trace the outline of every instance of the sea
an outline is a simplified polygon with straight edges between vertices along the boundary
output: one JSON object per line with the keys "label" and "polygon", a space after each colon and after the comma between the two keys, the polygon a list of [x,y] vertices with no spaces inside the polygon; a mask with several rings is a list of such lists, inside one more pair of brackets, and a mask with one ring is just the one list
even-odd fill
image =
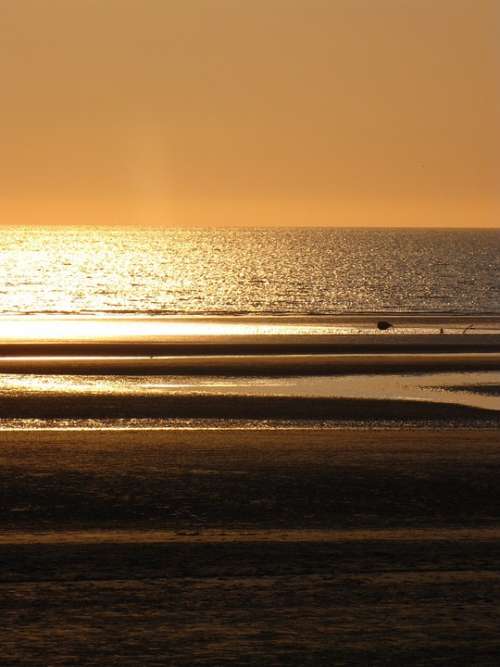
{"label": "sea", "polygon": [[[376,313],[419,315],[480,317],[500,321],[500,230],[275,228],[233,229],[164,229],[97,227],[2,227],[0,236],[0,338],[7,340],[34,332],[42,337],[52,331],[77,335],[103,321],[106,331],[135,331],[139,325],[153,332],[166,323],[172,332],[182,333],[182,317],[195,317],[189,333],[214,330],[214,319],[224,315],[226,334],[235,334],[231,326],[247,333],[282,333],[279,322],[295,315],[307,332],[328,333],[329,322],[310,327],[309,321],[331,315],[346,318]],[[14,374],[4,371],[0,373],[0,398],[10,401],[17,395],[16,412],[0,417],[0,428],[50,427],[83,428],[164,428],[205,424],[206,428],[241,425],[242,419],[235,421],[230,412],[221,420],[138,418],[131,406],[138,395],[148,397],[149,404],[159,396],[179,395],[214,400],[219,396],[297,397],[369,400],[383,398],[427,402],[462,406],[500,412],[500,373],[495,371],[464,375],[386,376],[382,384],[377,376],[353,378],[326,377],[264,378],[250,372],[249,377],[163,376],[126,377],[67,375]],[[119,397],[121,407],[112,420],[99,418],[59,419],[51,413],[26,415],[25,401],[36,401],[63,405],[77,395],[82,406],[93,404],[97,415],[110,395]],[[346,426],[347,418],[316,420],[316,426]],[[248,419],[245,427],[273,426],[273,421],[260,418],[256,422]],[[300,423],[292,408],[287,423],[297,427]],[[304,333],[296,322],[287,332]],[[371,428],[384,422],[365,420]],[[430,333],[440,333],[435,323]],[[237,325],[226,323],[232,316]]]}
{"label": "sea", "polygon": [[271,229],[163,229],[96,227],[4,227],[0,231],[0,315],[164,316],[177,315],[316,315],[378,312],[487,314],[500,312],[500,230],[275,228]]}

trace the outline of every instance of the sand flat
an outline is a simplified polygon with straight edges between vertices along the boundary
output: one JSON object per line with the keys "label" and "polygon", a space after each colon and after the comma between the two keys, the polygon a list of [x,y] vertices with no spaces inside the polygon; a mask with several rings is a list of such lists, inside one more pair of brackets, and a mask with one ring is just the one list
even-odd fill
{"label": "sand flat", "polygon": [[42,531],[44,530],[7,530],[0,533],[0,545],[67,545],[122,544],[129,545],[144,544],[161,545],[194,544],[217,545],[221,544],[272,543],[287,543],[293,545],[305,543],[394,542],[500,542],[500,527],[476,528],[440,528],[411,528],[363,530],[347,529],[340,530],[296,529],[227,529],[149,530],[103,529]]}
{"label": "sand flat", "polygon": [[[382,420],[412,420],[427,422],[445,421],[498,423],[500,416],[497,398],[478,400],[471,396],[471,405],[463,404],[459,396],[440,402],[433,397],[418,396],[414,397],[330,397],[274,395],[246,395],[241,392],[220,394],[200,391],[180,392],[139,392],[135,394],[126,391],[109,394],[89,391],[73,393],[58,390],[49,392],[1,392],[0,417],[6,419],[108,419],[121,418],[162,419],[251,419],[262,420],[271,419],[334,420],[345,421],[363,418],[374,422]],[[481,404],[492,402],[492,407]]]}
{"label": "sand flat", "polygon": [[417,352],[410,354],[403,349],[389,354],[383,351],[353,354],[346,352],[335,354],[312,353],[308,354],[262,354],[258,353],[244,354],[206,354],[165,356],[157,355],[146,357],[142,353],[131,357],[131,348],[126,349],[128,355],[120,356],[112,349],[112,354],[92,356],[87,349],[87,355],[77,354],[67,356],[60,350],[60,356],[50,356],[44,347],[44,354],[37,356],[31,349],[29,354],[0,357],[0,373],[33,374],[154,375],[191,375],[273,375],[278,376],[312,374],[350,374],[414,372],[489,370],[500,370],[500,352],[485,349],[479,352],[458,351],[445,353],[437,349],[427,353]]}
{"label": "sand flat", "polygon": [[5,357],[34,356],[190,356],[228,355],[343,354],[352,354],[390,352],[397,353],[411,352],[416,353],[445,352],[500,352],[500,335],[496,333],[467,335],[463,334],[394,334],[385,332],[364,334],[323,334],[251,335],[171,336],[153,339],[133,338],[111,340],[107,338],[97,339],[62,338],[25,340],[19,339],[0,341],[0,356]]}
{"label": "sand flat", "polygon": [[309,431],[27,431],[0,432],[0,480],[2,489],[0,595],[2,657],[7,665],[182,665],[385,665],[496,664],[499,650],[498,615],[500,600],[500,502],[496,487],[500,470],[500,434],[499,430],[391,430]]}
{"label": "sand flat", "polygon": [[[413,352],[500,351],[500,316],[493,314],[479,315],[415,314],[387,313],[369,313],[356,315],[251,317],[247,316],[151,317],[43,317],[39,316],[11,317],[4,316],[0,320],[0,356],[81,355],[128,355],[136,356],[282,354],[335,354],[393,352]],[[388,331],[377,331],[377,322],[382,319],[390,321],[394,326]]]}
{"label": "sand flat", "polygon": [[107,431],[92,430],[0,431],[0,480],[3,492],[0,526],[4,531],[15,530],[50,532],[54,530],[183,531],[237,530],[242,531],[308,531],[422,529],[495,529],[500,513],[500,500],[495,486],[500,469],[500,433],[498,429],[400,430],[395,428],[387,430],[279,430],[225,430]]}

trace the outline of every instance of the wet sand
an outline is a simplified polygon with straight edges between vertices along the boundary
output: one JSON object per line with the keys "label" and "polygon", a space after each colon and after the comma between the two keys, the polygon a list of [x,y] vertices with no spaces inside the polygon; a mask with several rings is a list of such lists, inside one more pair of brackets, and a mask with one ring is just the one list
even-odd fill
{"label": "wet sand", "polygon": [[345,351],[337,354],[322,354],[317,352],[306,354],[229,354],[206,354],[163,356],[130,356],[131,348],[127,347],[128,356],[118,357],[114,347],[111,355],[92,357],[87,347],[79,349],[88,356],[63,356],[63,351],[59,350],[60,356],[37,356],[31,347],[27,356],[10,356],[0,357],[0,373],[31,374],[112,375],[244,375],[283,376],[311,374],[321,375],[365,374],[369,373],[386,374],[396,373],[481,370],[500,370],[500,352],[491,351],[488,346],[480,352],[467,352],[443,353],[438,347],[429,353],[415,352],[410,354],[401,346],[394,352],[389,354],[380,349],[376,352],[351,354]]}
{"label": "wet sand", "polygon": [[[364,315],[275,317],[221,316],[136,318],[60,317],[0,317],[0,358],[27,356],[130,356],[141,357],[155,356],[172,357],[209,356],[345,354],[416,353],[500,352],[500,317],[496,315],[445,315],[373,313]],[[389,319],[392,326],[388,331],[378,331],[376,322]]]}
{"label": "wet sand", "polygon": [[364,430],[163,431],[0,431],[1,534],[0,607],[3,621],[0,639],[6,665],[372,665],[428,664],[497,665],[500,645],[497,628],[500,603],[500,493],[500,430]]}
{"label": "wet sand", "polygon": [[282,419],[355,421],[361,418],[372,421],[400,419],[423,422],[450,421],[462,423],[487,421],[495,424],[500,423],[500,410],[452,403],[444,403],[432,401],[390,398],[363,398],[280,396],[263,396],[225,393],[213,394],[192,392],[175,394],[163,392],[156,396],[149,393],[116,392],[108,395],[90,391],[72,394],[62,391],[42,392],[29,394],[0,392],[0,418],[13,419],[107,419],[131,417],[145,419],[239,419],[243,420]]}
{"label": "wet sand", "polygon": [[493,333],[468,335],[464,334],[422,334],[371,333],[351,335],[332,332],[331,334],[316,334],[246,335],[176,336],[171,335],[161,338],[138,338],[107,340],[85,340],[56,338],[52,340],[0,341],[0,357],[75,356],[125,356],[132,357],[157,356],[184,357],[201,356],[286,355],[338,354],[413,353],[419,354],[432,353],[500,353],[500,335]]}

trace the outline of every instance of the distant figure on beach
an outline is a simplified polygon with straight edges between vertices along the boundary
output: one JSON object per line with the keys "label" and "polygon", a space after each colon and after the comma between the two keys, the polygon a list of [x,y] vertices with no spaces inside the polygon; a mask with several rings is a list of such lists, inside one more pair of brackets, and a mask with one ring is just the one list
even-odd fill
{"label": "distant figure on beach", "polygon": [[377,327],[380,331],[384,331],[389,329],[393,327],[393,326],[390,322],[381,320],[377,323]]}

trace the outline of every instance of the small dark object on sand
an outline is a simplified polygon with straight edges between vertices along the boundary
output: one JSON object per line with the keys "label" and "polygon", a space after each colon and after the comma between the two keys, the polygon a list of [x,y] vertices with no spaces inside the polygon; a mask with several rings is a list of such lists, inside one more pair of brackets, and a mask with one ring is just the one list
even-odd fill
{"label": "small dark object on sand", "polygon": [[377,324],[377,328],[382,331],[388,330],[389,329],[393,327],[393,326],[390,322],[386,321],[379,321]]}

